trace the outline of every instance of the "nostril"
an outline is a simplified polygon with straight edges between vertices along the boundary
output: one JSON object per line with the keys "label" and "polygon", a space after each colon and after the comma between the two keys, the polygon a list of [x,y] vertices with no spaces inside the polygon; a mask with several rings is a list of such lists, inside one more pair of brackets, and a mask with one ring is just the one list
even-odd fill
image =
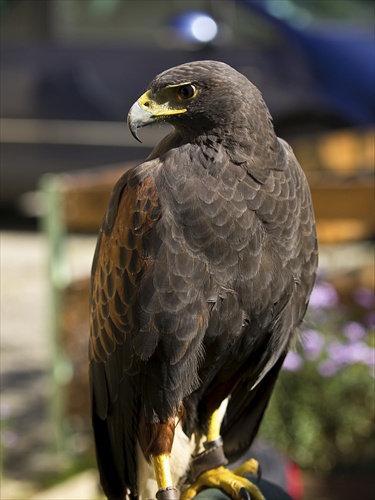
{"label": "nostril", "polygon": [[150,101],[145,101],[143,104],[144,107],[146,108],[150,107]]}

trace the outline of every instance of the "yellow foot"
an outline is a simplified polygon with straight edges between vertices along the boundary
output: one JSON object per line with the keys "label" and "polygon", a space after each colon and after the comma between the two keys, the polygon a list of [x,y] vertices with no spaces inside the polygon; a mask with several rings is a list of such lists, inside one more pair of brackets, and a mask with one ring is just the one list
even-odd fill
{"label": "yellow foot", "polygon": [[181,493],[181,500],[192,500],[202,490],[208,488],[217,488],[222,490],[235,500],[265,500],[264,497],[258,487],[247,479],[242,476],[246,473],[256,474],[258,470],[258,463],[255,459],[250,459],[235,470],[231,471],[222,466],[217,467],[206,471],[200,474],[196,481]]}

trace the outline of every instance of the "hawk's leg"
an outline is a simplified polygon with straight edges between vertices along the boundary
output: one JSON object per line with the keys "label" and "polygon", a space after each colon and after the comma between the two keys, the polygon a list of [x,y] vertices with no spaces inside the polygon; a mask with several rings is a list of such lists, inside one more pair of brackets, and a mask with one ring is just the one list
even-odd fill
{"label": "hawk's leg", "polygon": [[156,495],[157,500],[179,500],[180,497],[177,489],[173,487],[170,465],[170,456],[173,442],[175,429],[175,419],[172,418],[165,422],[153,423],[147,423],[143,411],[140,415],[138,433],[138,437],[140,446],[147,461],[151,461],[153,466],[158,487]]}
{"label": "hawk's leg", "polygon": [[183,492],[181,496],[181,500],[188,500],[192,499],[202,490],[208,488],[218,488],[224,491],[233,499],[238,500],[242,499],[247,500],[265,500],[258,487],[246,478],[242,476],[247,473],[257,474],[259,466],[257,461],[253,459],[249,460],[236,469],[232,471],[225,468],[227,461],[223,452],[222,439],[220,435],[220,424],[219,411],[217,410],[212,415],[208,423],[207,441],[204,445],[205,451],[193,458],[192,468],[191,483]]}
{"label": "hawk's leg", "polygon": [[177,489],[172,486],[172,481],[170,469],[170,458],[168,454],[160,454],[162,455],[152,456],[152,461],[158,486],[158,491],[156,495],[157,500],[179,500],[180,497]]}

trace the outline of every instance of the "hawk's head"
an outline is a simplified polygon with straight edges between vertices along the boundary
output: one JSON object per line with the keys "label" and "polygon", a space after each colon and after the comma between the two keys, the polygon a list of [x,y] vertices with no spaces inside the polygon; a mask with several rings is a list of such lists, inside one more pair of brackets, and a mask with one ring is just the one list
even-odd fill
{"label": "hawk's head", "polygon": [[239,128],[253,129],[258,123],[269,123],[269,113],[258,89],[243,75],[226,64],[215,61],[198,61],[177,66],[162,73],[153,80],[148,89],[131,108],[128,117],[128,124],[133,136],[139,140],[137,134],[137,129],[155,122],[167,122],[183,133],[196,134],[219,128],[224,134],[227,129],[233,133]]}

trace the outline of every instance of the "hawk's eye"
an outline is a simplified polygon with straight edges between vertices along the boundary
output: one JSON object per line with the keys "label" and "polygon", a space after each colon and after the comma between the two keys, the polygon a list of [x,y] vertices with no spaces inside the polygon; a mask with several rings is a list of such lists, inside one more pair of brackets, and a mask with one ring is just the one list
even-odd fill
{"label": "hawk's eye", "polygon": [[197,91],[195,86],[191,84],[187,84],[178,88],[177,93],[178,99],[181,100],[188,100],[192,98],[196,95]]}

